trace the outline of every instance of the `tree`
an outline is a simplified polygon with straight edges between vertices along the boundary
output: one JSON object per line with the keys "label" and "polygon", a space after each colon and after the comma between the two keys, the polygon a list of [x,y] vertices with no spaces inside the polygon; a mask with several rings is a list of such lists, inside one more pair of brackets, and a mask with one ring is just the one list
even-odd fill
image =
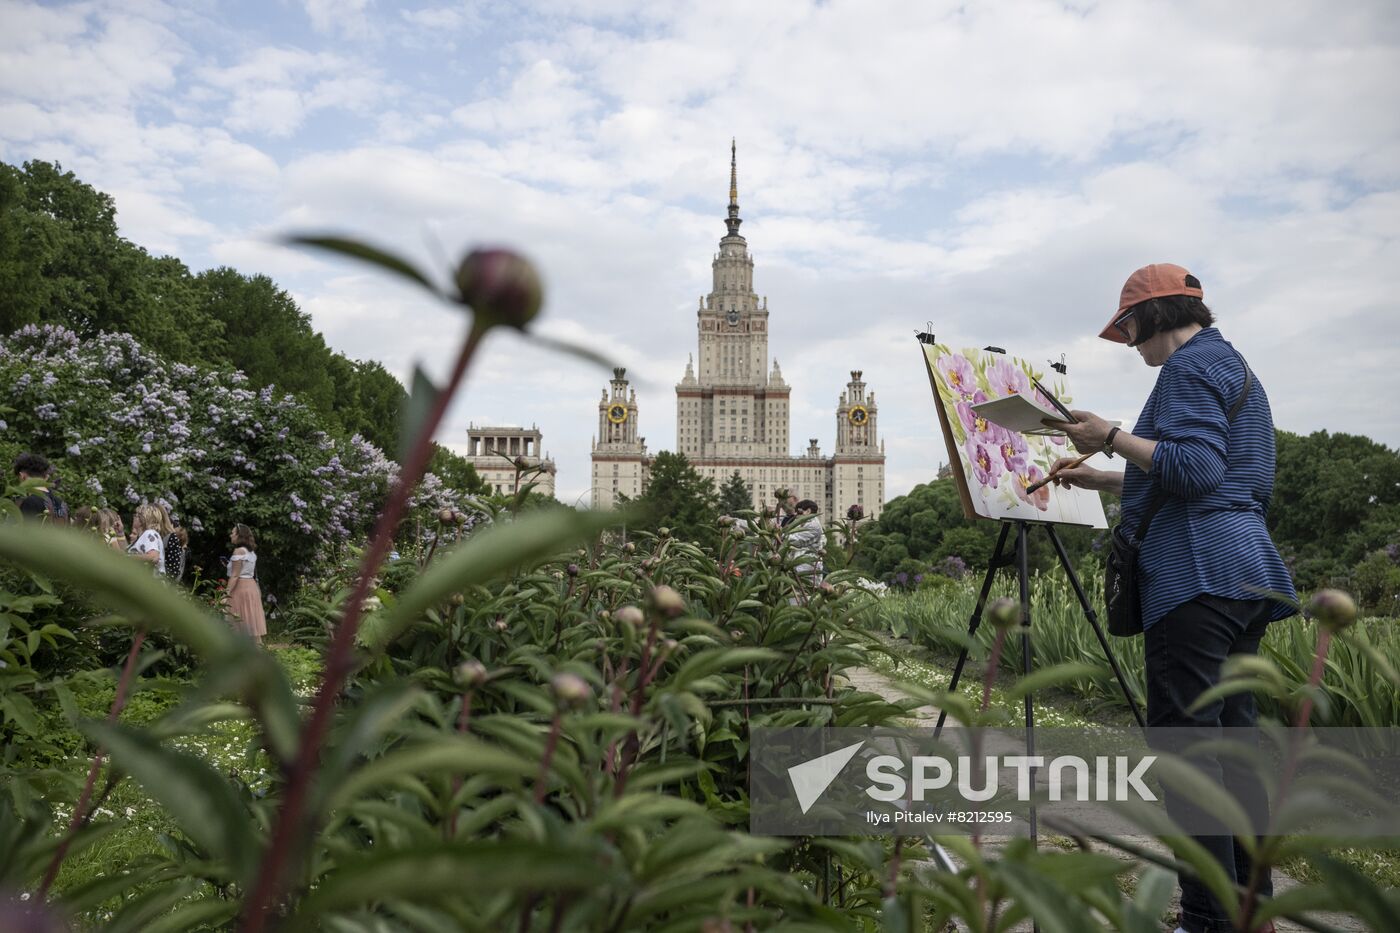
{"label": "tree", "polygon": [[637,526],[652,531],[666,526],[677,537],[707,545],[715,543],[718,514],[718,500],[712,480],[699,474],[690,464],[684,454],[661,451],[652,461],[649,484],[646,491],[636,501],[640,504],[643,516]]}
{"label": "tree", "polygon": [[739,472],[735,470],[719,492],[719,510],[721,514],[730,515],[753,508],[753,501],[751,491],[742,478]]}
{"label": "tree", "polygon": [[442,482],[444,486],[455,492],[471,496],[483,496],[490,493],[491,488],[479,475],[473,465],[460,456],[440,445],[435,444],[429,463],[428,470],[436,475]]}
{"label": "tree", "polygon": [[1277,431],[1277,464],[1274,491],[1267,524],[1285,558],[1291,560],[1299,588],[1310,589],[1330,583],[1343,583],[1348,571],[1374,550],[1400,541],[1400,454],[1368,438],[1357,435],[1318,432],[1305,436]]}

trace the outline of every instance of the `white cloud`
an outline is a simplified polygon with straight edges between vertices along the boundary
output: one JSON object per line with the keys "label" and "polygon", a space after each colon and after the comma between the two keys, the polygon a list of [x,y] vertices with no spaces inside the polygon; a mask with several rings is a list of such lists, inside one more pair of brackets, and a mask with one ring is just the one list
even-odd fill
{"label": "white cloud", "polygon": [[[642,428],[653,450],[673,445],[674,384],[695,341],[693,310],[721,231],[730,136],[739,137],[741,201],[760,293],[770,297],[773,352],[796,389],[792,438],[834,443],[834,403],[851,369],[862,368],[880,403],[891,495],[929,476],[945,458],[912,330],[931,320],[940,338],[962,346],[997,342],[1036,361],[1066,353],[1081,403],[1130,421],[1154,378],[1133,353],[1095,339],[1128,272],[1149,261],[1180,261],[1199,273],[1224,330],[1251,358],[1283,428],[1361,431],[1400,444],[1400,414],[1345,405],[1347,398],[1391,397],[1400,386],[1385,355],[1400,333],[1389,303],[1400,286],[1400,115],[1389,90],[1400,78],[1400,8],[1392,4],[1133,2],[1073,6],[1041,0],[964,4],[575,2],[399,7],[356,0],[305,0],[305,14],[326,39],[292,47],[276,25],[221,24],[221,46],[211,55],[190,23],[157,4],[118,16],[87,7],[3,6],[24,39],[0,40],[0,151],[7,160],[60,157],[87,180],[118,194],[124,229],[143,243],[271,274],[292,290],[337,350],[380,359],[403,377],[418,358],[440,373],[464,321],[411,289],[335,262],[269,245],[273,232],[336,228],[397,246],[441,274],[467,243],[516,243],[541,262],[551,294],[542,328],[608,351],[638,377]],[[506,336],[489,346],[442,439],[486,418],[539,425],[559,463],[561,497],[584,492],[602,372]]]}

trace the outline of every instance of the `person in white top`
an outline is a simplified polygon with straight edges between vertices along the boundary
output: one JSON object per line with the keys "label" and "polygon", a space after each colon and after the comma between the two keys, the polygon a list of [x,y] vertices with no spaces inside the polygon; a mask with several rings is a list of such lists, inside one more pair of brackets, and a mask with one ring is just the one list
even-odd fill
{"label": "person in white top", "polygon": [[173,532],[167,513],[158,505],[147,503],[138,507],[134,514],[132,526],[133,541],[126,551],[141,560],[153,563],[155,575],[165,574],[165,543],[167,535]]}
{"label": "person in white top", "polygon": [[228,615],[235,626],[260,643],[267,630],[260,589],[255,573],[257,560],[255,536],[252,529],[245,524],[236,524],[230,535],[230,542],[234,547],[228,566],[228,577],[226,586]]}

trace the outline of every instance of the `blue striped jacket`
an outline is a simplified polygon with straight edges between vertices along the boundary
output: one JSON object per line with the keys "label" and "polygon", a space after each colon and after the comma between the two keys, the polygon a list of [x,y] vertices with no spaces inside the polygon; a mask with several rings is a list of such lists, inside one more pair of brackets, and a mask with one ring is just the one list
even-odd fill
{"label": "blue striped jacket", "polygon": [[[1144,627],[1150,626],[1179,605],[1204,594],[1233,599],[1259,599],[1265,591],[1295,597],[1293,582],[1265,526],[1275,474],[1275,437],[1268,397],[1256,378],[1245,403],[1233,422],[1227,424],[1227,413],[1242,391],[1246,374],[1238,356],[1216,328],[1203,328],[1166,360],[1132,434],[1157,441],[1150,474],[1129,462],[1125,470],[1122,501],[1123,527],[1134,532],[1157,486],[1169,496],[1150,524],[1140,551],[1139,574]],[[1296,611],[1285,602],[1277,602],[1273,618],[1282,618]]]}

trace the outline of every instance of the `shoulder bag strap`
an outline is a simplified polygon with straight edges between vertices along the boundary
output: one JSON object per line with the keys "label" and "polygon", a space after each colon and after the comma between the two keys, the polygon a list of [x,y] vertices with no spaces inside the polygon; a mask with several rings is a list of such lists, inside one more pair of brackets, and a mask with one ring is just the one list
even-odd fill
{"label": "shoulder bag strap", "polygon": [[[1254,382],[1254,377],[1252,371],[1242,356],[1235,351],[1245,373],[1245,380],[1240,395],[1227,413],[1227,424],[1233,423],[1247,400]],[[1139,544],[1143,540],[1150,523],[1160,509],[1166,502],[1167,494],[1158,488],[1140,522],[1135,535],[1135,539]]]}

